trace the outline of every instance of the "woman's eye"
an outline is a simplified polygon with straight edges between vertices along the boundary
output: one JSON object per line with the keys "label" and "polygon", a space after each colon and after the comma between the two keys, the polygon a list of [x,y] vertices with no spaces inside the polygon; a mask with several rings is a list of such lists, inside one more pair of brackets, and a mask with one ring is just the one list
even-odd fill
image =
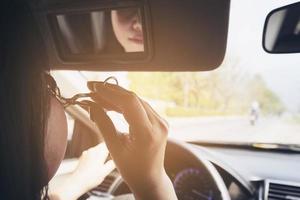
{"label": "woman's eye", "polygon": [[138,9],[134,8],[129,8],[131,9],[123,9],[117,10],[117,14],[120,19],[125,20],[129,20],[135,17],[138,13]]}

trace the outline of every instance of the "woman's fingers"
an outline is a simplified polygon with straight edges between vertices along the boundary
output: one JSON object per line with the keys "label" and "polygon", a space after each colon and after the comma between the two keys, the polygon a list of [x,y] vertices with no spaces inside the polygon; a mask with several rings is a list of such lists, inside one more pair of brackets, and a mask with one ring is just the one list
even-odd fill
{"label": "woman's fingers", "polygon": [[87,87],[90,88],[88,89],[94,92],[97,92],[97,85],[101,84],[106,86],[112,89],[123,90],[124,92],[127,91],[127,90],[116,84],[114,84],[98,81],[88,81],[87,83]]}
{"label": "woman's fingers", "polygon": [[[109,89],[122,92],[124,95],[132,93],[132,92],[129,91],[119,86],[119,85],[108,83],[94,81],[90,81],[89,83],[88,81],[88,86],[91,91],[97,91],[97,84],[101,84],[104,85],[105,83],[105,87],[109,88]],[[155,119],[159,119],[163,120],[167,125],[167,122],[157,114],[155,110],[145,101],[140,98],[138,98],[141,102],[145,109],[149,119],[152,122],[157,120]],[[99,101],[101,97],[98,94],[99,99]],[[97,99],[92,97],[93,99],[97,101]],[[102,102],[105,100],[101,99]],[[110,105],[109,107],[111,108],[112,106]],[[146,111],[148,110],[149,112]],[[95,94],[97,94],[96,92]]]}
{"label": "woman's fingers", "polygon": [[163,127],[164,127],[164,129],[168,130],[169,126],[168,122],[159,115],[147,102],[141,99],[140,100],[142,103],[145,109],[148,114],[148,116],[151,116],[151,118],[155,119],[156,124],[157,123]]}
{"label": "woman's fingers", "polygon": [[141,130],[136,137],[140,137],[140,134],[145,133],[143,134],[148,134],[150,129],[151,129],[152,125],[146,111],[145,111],[144,107],[137,96],[133,93],[126,90],[118,86],[114,88],[110,86],[113,84],[107,84],[105,85],[101,82],[89,82],[88,84],[90,89],[91,87],[95,93],[96,92],[103,99],[110,102],[113,106],[118,108],[121,111],[129,125],[132,130]]}
{"label": "woman's fingers", "polygon": [[114,147],[120,145],[119,136],[118,138],[117,132],[113,123],[109,117],[101,107],[99,107],[96,103],[92,103],[90,109],[90,114],[91,120],[93,120],[96,124],[100,131],[104,139],[107,146],[110,150],[114,150]]}
{"label": "woman's fingers", "polygon": [[[165,133],[169,132],[168,131],[169,126],[166,120],[163,119],[147,102],[134,95],[140,103],[142,106],[152,126],[150,127],[155,128],[157,128],[161,130]],[[103,87],[108,89],[111,90],[111,91],[121,95],[128,96],[132,95],[133,93],[115,84],[105,83],[105,84],[102,82],[97,82],[93,81],[88,83],[90,89],[95,92],[101,93],[101,90]]]}
{"label": "woman's fingers", "polygon": [[97,93],[97,92],[93,92],[92,94],[91,92],[91,98],[98,104],[102,107],[109,111],[113,110],[117,112],[121,112],[121,110],[117,107],[112,104],[101,97],[102,96]]}

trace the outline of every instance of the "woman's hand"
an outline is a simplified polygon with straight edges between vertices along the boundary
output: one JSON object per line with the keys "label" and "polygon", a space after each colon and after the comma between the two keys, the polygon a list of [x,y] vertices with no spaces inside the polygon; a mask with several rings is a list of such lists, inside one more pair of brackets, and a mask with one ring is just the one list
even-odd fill
{"label": "woman's hand", "polygon": [[107,158],[108,154],[108,150],[104,142],[83,152],[79,160],[78,166],[77,167],[73,173],[73,178],[84,185],[82,187],[84,193],[97,186],[102,183],[105,177],[115,169],[115,166],[112,160],[110,160],[105,163],[105,161]]}
{"label": "woman's hand", "polygon": [[[104,84],[101,82],[89,82],[88,87],[95,93],[93,98],[96,102],[91,108],[91,119],[95,121],[102,134],[113,159],[120,173],[133,192],[137,199],[173,199],[177,199],[173,186],[164,169],[164,159],[167,140],[168,128],[168,124],[151,108],[149,104],[142,100],[133,93],[126,90],[116,85],[110,84]],[[116,130],[111,120],[102,108],[113,110],[122,113],[129,125],[129,134],[119,134]]]}
{"label": "woman's hand", "polygon": [[108,155],[108,151],[105,143],[101,143],[83,152],[79,160],[79,162],[74,172],[70,174],[60,178],[59,184],[55,180],[50,182],[50,199],[61,200],[74,200],[78,198],[82,195],[100,184],[104,179],[115,167],[115,166],[112,160],[105,162]]}

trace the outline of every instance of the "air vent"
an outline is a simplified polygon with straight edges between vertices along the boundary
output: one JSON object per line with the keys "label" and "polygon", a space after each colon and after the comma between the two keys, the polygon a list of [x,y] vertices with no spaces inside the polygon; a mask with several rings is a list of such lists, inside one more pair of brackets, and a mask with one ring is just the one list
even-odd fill
{"label": "air vent", "polygon": [[275,181],[271,181],[266,183],[266,199],[269,200],[300,200],[300,184],[287,183],[278,181],[274,182]]}

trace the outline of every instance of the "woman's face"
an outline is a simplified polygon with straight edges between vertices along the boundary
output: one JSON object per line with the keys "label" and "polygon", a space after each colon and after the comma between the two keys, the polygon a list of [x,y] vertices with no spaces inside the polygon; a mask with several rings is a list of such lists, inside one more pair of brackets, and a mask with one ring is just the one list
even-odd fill
{"label": "woman's face", "polygon": [[62,160],[63,160],[66,149],[67,143],[67,121],[63,106],[58,102],[58,100],[51,96],[50,105],[50,111],[48,119],[47,130],[47,132],[45,138],[45,157],[48,168],[48,176],[49,180],[53,177],[57,170]]}
{"label": "woman's face", "polygon": [[140,12],[138,8],[126,8],[128,9],[124,9],[114,10],[111,13],[111,14],[113,29],[117,39],[121,45],[122,45],[126,52],[140,52],[144,51],[144,43],[142,27],[141,21]]}

